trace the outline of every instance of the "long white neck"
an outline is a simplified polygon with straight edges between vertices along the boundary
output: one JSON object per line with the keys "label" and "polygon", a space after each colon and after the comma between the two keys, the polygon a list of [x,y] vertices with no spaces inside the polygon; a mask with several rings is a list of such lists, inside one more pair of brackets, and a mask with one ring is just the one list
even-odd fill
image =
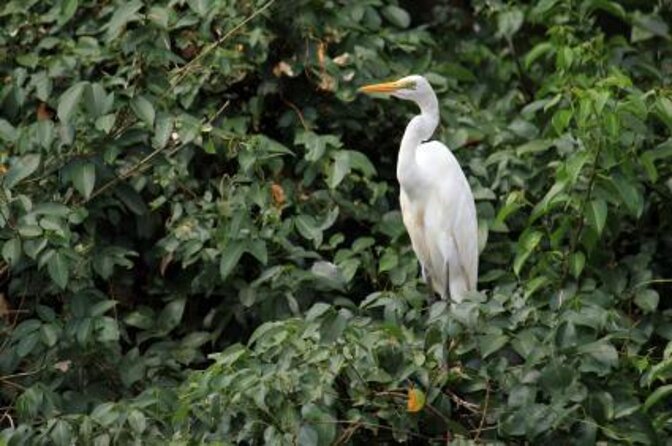
{"label": "long white neck", "polygon": [[397,168],[397,177],[400,185],[408,195],[415,195],[419,193],[422,188],[422,183],[423,177],[419,171],[416,159],[416,154],[421,143],[427,141],[433,134],[439,122],[439,112],[438,101],[435,94],[433,93],[416,102],[420,106],[421,113],[410,120],[402,138],[398,159]]}

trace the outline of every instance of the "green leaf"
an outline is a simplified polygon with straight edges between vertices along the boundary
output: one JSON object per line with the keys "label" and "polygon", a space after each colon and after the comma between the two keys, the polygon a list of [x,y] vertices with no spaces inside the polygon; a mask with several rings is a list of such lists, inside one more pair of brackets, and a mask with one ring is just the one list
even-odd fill
{"label": "green leaf", "polygon": [[401,28],[409,28],[411,21],[410,15],[403,9],[399,7],[392,5],[388,5],[382,9],[382,13],[384,17],[394,25]]}
{"label": "green leaf", "polygon": [[497,17],[497,36],[504,37],[510,38],[518,32],[522,25],[524,20],[524,14],[519,8],[513,7],[511,8],[499,13]]}
{"label": "green leaf", "polygon": [[268,253],[266,243],[263,239],[256,239],[249,242],[247,246],[246,251],[256,258],[262,265],[266,265],[268,261]]}
{"label": "green leaf", "polygon": [[145,431],[147,424],[145,415],[137,409],[133,409],[130,413],[128,417],[129,426],[130,425],[134,432],[140,434]]}
{"label": "green leaf", "polygon": [[341,310],[332,316],[328,318],[324,321],[320,331],[321,337],[321,342],[325,344],[330,344],[334,342],[341,336],[347,325],[349,318],[346,310]]}
{"label": "green leaf", "polygon": [[514,260],[513,268],[516,275],[520,275],[522,267],[531,253],[535,249],[542,239],[543,235],[540,231],[528,230],[521,235],[516,247],[516,256]]}
{"label": "green leaf", "polygon": [[36,215],[41,215],[57,217],[66,217],[70,215],[71,211],[69,207],[59,203],[45,202],[37,205],[33,208],[32,213]]}
{"label": "green leaf", "polygon": [[571,48],[567,46],[563,46],[557,51],[556,56],[556,64],[560,70],[569,70],[574,60],[574,53]]}
{"label": "green leaf", "polygon": [[131,103],[131,107],[138,118],[142,120],[150,127],[154,127],[155,115],[156,115],[154,107],[150,101],[143,96],[136,96]]}
{"label": "green leaf", "polygon": [[4,244],[2,250],[2,256],[5,260],[11,266],[15,266],[21,257],[22,251],[21,240],[17,237],[7,240]]}
{"label": "green leaf", "polygon": [[351,150],[348,150],[349,158],[350,165],[353,170],[357,170],[361,172],[365,177],[373,177],[376,173],[376,169],[375,167],[367,156],[360,152]]}
{"label": "green leaf", "polygon": [[549,277],[542,275],[543,276],[538,276],[526,281],[524,285],[524,299],[528,300],[527,299],[533,295],[539,290],[548,285],[550,281]]}
{"label": "green leaf", "polygon": [[614,173],[612,176],[612,180],[622,199],[622,203],[624,203],[629,212],[634,216],[638,218],[641,216],[644,206],[644,200],[637,187],[636,188],[637,183],[619,173]]}
{"label": "green leaf", "polygon": [[539,381],[542,387],[549,393],[555,393],[564,392],[565,389],[570,386],[576,373],[573,369],[565,365],[552,362],[543,368]]}
{"label": "green leaf", "polygon": [[25,357],[32,352],[38,343],[40,339],[40,334],[36,332],[33,332],[21,338],[17,346],[15,351],[17,355],[21,358]]}
{"label": "green leaf", "polygon": [[528,142],[520,146],[516,150],[516,156],[522,156],[528,154],[536,154],[547,150],[553,146],[553,141],[545,139],[536,139]]}
{"label": "green leaf", "polygon": [[114,12],[110,20],[103,28],[107,30],[106,37],[106,41],[109,42],[119,36],[123,31],[126,25],[131,22],[142,19],[138,13],[143,6],[142,2],[139,0],[133,0],[121,4],[112,9]]}
{"label": "green leaf", "polygon": [[638,11],[633,14],[633,24],[631,36],[631,41],[634,43],[640,42],[656,36],[664,38],[669,41],[670,39],[668,26],[662,18],[656,14],[644,14]]}
{"label": "green leaf", "polygon": [[651,408],[657,404],[662,401],[669,401],[669,396],[672,395],[672,384],[668,384],[660,387],[656,389],[653,393],[648,396],[643,406],[643,411],[648,412]]}
{"label": "green leaf", "polygon": [[42,120],[37,123],[37,130],[36,135],[39,142],[41,146],[45,149],[49,149],[54,139],[54,125],[53,121],[49,120]]}
{"label": "green leaf", "polygon": [[177,298],[168,303],[163,309],[159,315],[157,322],[157,325],[159,329],[165,332],[169,332],[179,325],[183,315],[186,303],[186,298]]}
{"label": "green leaf", "polygon": [[398,264],[398,257],[395,251],[389,248],[385,250],[385,251],[379,262],[378,270],[380,274],[381,273],[394,269]]}
{"label": "green leaf", "polygon": [[656,102],[655,106],[655,110],[660,119],[666,124],[669,129],[672,129],[672,100],[666,97],[659,97]]}
{"label": "green leaf", "polygon": [[605,201],[601,199],[595,199],[590,202],[585,211],[587,220],[590,226],[594,228],[599,235],[601,235],[605,225],[608,213],[608,209],[607,205]]}
{"label": "green leaf", "polygon": [[234,268],[239,262],[241,257],[245,251],[245,244],[241,241],[231,241],[226,247],[221,255],[219,269],[221,281],[225,281]]}
{"label": "green leaf", "polygon": [[159,6],[152,6],[147,16],[149,20],[160,28],[166,30],[168,29],[169,19],[169,15],[168,8],[163,7]]}
{"label": "green leaf", "polygon": [[319,446],[319,437],[317,432],[314,428],[309,425],[302,425],[299,430],[298,441],[298,446]]}
{"label": "green leaf", "polygon": [[53,442],[54,446],[70,446],[73,442],[72,433],[72,429],[69,423],[62,419],[57,419],[49,435]]}
{"label": "green leaf", "polygon": [[115,319],[108,317],[104,317],[95,319],[94,327],[96,334],[96,338],[98,342],[115,342],[119,340],[120,334],[119,330],[119,326]]}
{"label": "green leaf", "polygon": [[554,51],[554,45],[547,41],[544,41],[534,46],[526,55],[524,59],[524,65],[526,69],[529,69],[532,64],[540,57],[547,53]]}
{"label": "green leaf", "polygon": [[91,418],[101,425],[104,426],[109,426],[116,421],[119,417],[120,413],[116,407],[116,403],[111,402],[108,402],[97,405],[91,414]]}
{"label": "green leaf", "polygon": [[318,436],[318,445],[323,446],[332,445],[336,437],[336,425],[334,417],[329,413],[323,410],[317,405],[312,403],[308,403],[301,408],[301,415],[304,421],[308,422],[316,432]]}
{"label": "green leaf", "polygon": [[173,129],[173,118],[165,113],[159,113],[156,118],[154,135],[152,139],[152,146],[156,149],[164,148],[167,144],[170,139],[171,133]]}
{"label": "green leaf", "polygon": [[322,231],[320,227],[312,216],[302,214],[294,219],[298,231],[303,237],[314,242],[316,246],[320,246],[322,241]]}
{"label": "green leaf", "polygon": [[348,151],[339,151],[334,153],[334,161],[330,168],[328,177],[327,181],[328,187],[332,189],[336,188],[350,171],[350,159]]}
{"label": "green leaf", "polygon": [[42,342],[48,347],[53,347],[57,343],[59,334],[59,330],[57,328],[54,324],[42,324],[40,332]]}
{"label": "green leaf", "polygon": [[333,308],[331,305],[322,302],[318,302],[311,307],[307,312],[305,317],[306,321],[310,322],[315,320],[324,314],[328,311]]}
{"label": "green leaf", "polygon": [[554,114],[552,118],[552,125],[558,135],[562,134],[569,124],[573,115],[573,111],[570,109],[561,109]]}
{"label": "green leaf", "polygon": [[210,0],[186,0],[190,8],[201,17],[205,17],[212,6]]}
{"label": "green leaf", "polygon": [[484,359],[485,358],[499,350],[508,343],[508,336],[501,334],[496,335],[484,335],[479,338],[479,348]]}
{"label": "green leaf", "polygon": [[91,336],[93,332],[93,322],[91,318],[87,317],[78,321],[76,332],[76,338],[78,343],[83,346],[89,344],[91,340]]}
{"label": "green leaf", "polygon": [[145,202],[138,192],[132,187],[126,184],[121,184],[115,188],[115,193],[128,209],[136,215],[138,216],[147,214],[148,210],[147,206]]}
{"label": "green leaf", "polygon": [[645,313],[649,313],[653,312],[657,309],[659,302],[659,294],[655,290],[649,289],[643,289],[645,290],[640,290],[636,293],[634,301],[637,306]]}
{"label": "green leaf", "polygon": [[58,23],[60,27],[61,26],[68,22],[74,16],[77,11],[79,3],[78,0],[63,0],[61,4],[60,14],[58,19]]}
{"label": "green leaf", "polygon": [[112,107],[114,99],[114,94],[107,95],[103,87],[98,83],[91,84],[87,84],[84,90],[84,103],[88,113],[94,118],[97,118],[109,112]]}
{"label": "green leaf", "polygon": [[589,355],[600,363],[609,367],[615,367],[618,363],[618,353],[613,345],[606,341],[598,341],[593,343],[584,345],[578,348],[578,352],[580,353]]}
{"label": "green leaf", "polygon": [[318,279],[318,283],[329,288],[342,290],[345,285],[345,281],[340,271],[333,263],[325,261],[317,261],[311,266],[310,272]]}
{"label": "green leaf", "polygon": [[613,15],[621,19],[626,18],[627,14],[624,8],[619,4],[615,1],[607,0],[589,0],[582,5],[582,7],[586,6],[588,10],[591,11],[595,9],[600,9]]}
{"label": "green leaf", "polygon": [[153,314],[152,310],[146,307],[140,307],[139,309],[130,313],[124,318],[124,322],[130,326],[144,330],[148,330],[152,328],[154,324]]}
{"label": "green leaf", "polygon": [[606,130],[608,135],[615,139],[619,137],[620,133],[620,125],[619,118],[617,114],[612,112],[606,112],[604,115],[605,122],[604,126]]}
{"label": "green leaf", "polygon": [[315,162],[321,159],[326,152],[327,146],[331,146],[336,148],[340,148],[342,144],[339,139],[332,135],[318,135],[310,131],[302,131],[304,132],[299,132],[295,138],[295,144],[302,144],[308,151],[304,154],[306,161]]}
{"label": "green leaf", "polygon": [[537,203],[532,211],[530,218],[531,223],[535,221],[542,216],[548,213],[551,208],[562,200],[564,194],[562,194],[567,186],[567,182],[560,180],[553,184],[553,185],[542,199],[542,200]]}
{"label": "green leaf", "polygon": [[95,166],[92,162],[82,161],[77,161],[72,167],[70,174],[70,178],[75,189],[86,199],[88,199],[93,191],[95,184],[96,173]]}
{"label": "green leaf", "polygon": [[578,278],[580,275],[584,268],[586,259],[584,254],[580,250],[570,255],[569,259],[569,263],[570,271],[574,278]]}
{"label": "green leaf", "polygon": [[15,127],[10,124],[7,120],[0,118],[0,140],[8,142],[12,142],[16,141],[17,137],[17,132]]}
{"label": "green leaf", "polygon": [[26,224],[21,224],[18,227],[19,236],[20,235],[25,238],[30,238],[39,236],[43,234],[42,228],[38,225]]}
{"label": "green leaf", "polygon": [[95,124],[95,128],[107,134],[109,134],[114,126],[116,119],[116,114],[107,114],[96,119]]}
{"label": "green leaf", "polygon": [[4,177],[4,183],[5,187],[12,189],[15,185],[35,172],[39,166],[41,160],[40,155],[32,154],[28,154],[18,159],[11,167]]}
{"label": "green leaf", "polygon": [[79,82],[69,88],[60,96],[57,109],[57,113],[60,120],[64,123],[68,123],[72,115],[78,106],[87,83],[88,82]]}
{"label": "green leaf", "polygon": [[104,300],[95,304],[90,308],[89,313],[92,316],[101,316],[111,309],[115,307],[119,302],[115,300]]}
{"label": "green leaf", "polygon": [[56,251],[50,258],[47,263],[48,272],[51,278],[61,289],[65,289],[69,280],[69,260],[62,252]]}
{"label": "green leaf", "polygon": [[262,323],[258,328],[254,330],[248,341],[248,346],[251,346],[256,343],[259,344],[257,341],[261,341],[265,338],[277,333],[282,332],[286,332],[287,328],[283,321],[275,321],[271,322]]}

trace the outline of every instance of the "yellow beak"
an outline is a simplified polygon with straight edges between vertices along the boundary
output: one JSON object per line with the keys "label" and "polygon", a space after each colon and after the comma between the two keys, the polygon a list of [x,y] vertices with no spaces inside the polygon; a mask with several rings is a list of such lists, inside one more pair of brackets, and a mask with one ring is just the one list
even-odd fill
{"label": "yellow beak", "polygon": [[398,81],[393,81],[395,82],[390,82],[374,84],[363,86],[358,89],[359,92],[366,93],[391,93],[400,89],[404,86]]}

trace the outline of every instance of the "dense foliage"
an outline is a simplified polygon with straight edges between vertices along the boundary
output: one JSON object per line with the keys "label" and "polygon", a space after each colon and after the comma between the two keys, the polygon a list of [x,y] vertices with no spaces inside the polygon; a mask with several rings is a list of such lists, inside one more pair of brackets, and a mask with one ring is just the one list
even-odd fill
{"label": "dense foliage", "polygon": [[[665,444],[672,435],[672,304],[669,298],[672,242],[672,48],[665,2],[591,0],[475,1],[141,0],[7,0],[0,7],[0,283],[0,444],[197,444],[203,442],[313,445],[458,439],[508,443],[593,444],[598,441],[634,444]],[[394,174],[397,146],[412,105],[357,96],[357,86],[412,73],[426,74],[440,96],[442,123],[436,137],[449,145],[464,166],[477,199],[481,256],[479,291],[457,306],[429,298],[400,218]]]}

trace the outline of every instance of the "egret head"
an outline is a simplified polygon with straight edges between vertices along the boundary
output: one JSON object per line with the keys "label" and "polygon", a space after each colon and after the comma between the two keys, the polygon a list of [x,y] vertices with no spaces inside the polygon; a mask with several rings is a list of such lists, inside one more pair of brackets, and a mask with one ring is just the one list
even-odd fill
{"label": "egret head", "polygon": [[419,105],[423,112],[430,111],[434,113],[438,113],[438,101],[434,92],[430,84],[423,76],[417,75],[411,75],[395,81],[369,85],[359,88],[359,92],[370,93],[385,93],[398,98],[412,101]]}
{"label": "egret head", "polygon": [[410,75],[396,81],[363,86],[358,91],[368,93],[386,93],[398,98],[413,101],[417,103],[422,103],[428,98],[434,96],[434,92],[429,83],[423,76],[417,75]]}

